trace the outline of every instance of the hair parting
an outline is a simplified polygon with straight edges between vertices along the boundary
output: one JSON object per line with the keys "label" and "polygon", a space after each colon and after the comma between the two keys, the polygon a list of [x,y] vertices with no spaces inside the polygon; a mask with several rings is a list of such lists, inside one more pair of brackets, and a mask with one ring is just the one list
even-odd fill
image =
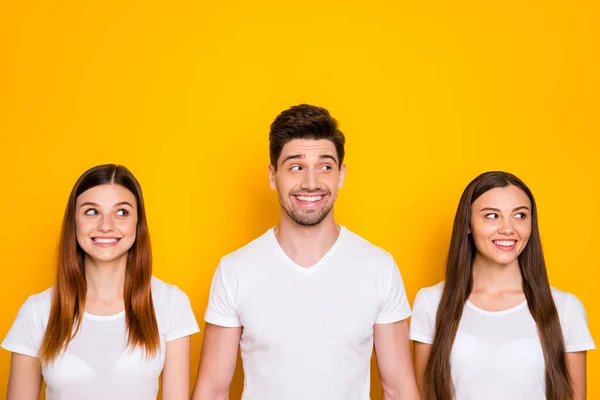
{"label": "hair parting", "polygon": [[141,187],[132,173],[123,166],[112,164],[107,164],[94,167],[85,172],[74,185],[69,197],[63,220],[58,249],[56,283],[53,290],[49,319],[41,345],[39,356],[41,363],[48,364],[55,360],[68,345],[80,328],[84,312],[87,288],[84,269],[84,252],[77,242],[76,231],[76,205],[77,197],[87,190],[100,185],[111,184],[121,185],[130,191],[136,197],[138,220],[136,230],[136,239],[127,256],[125,284],[123,293],[128,334],[127,342],[130,347],[142,347],[147,357],[155,355],[160,347],[158,327],[153,304],[151,290],[152,269],[150,241]]}

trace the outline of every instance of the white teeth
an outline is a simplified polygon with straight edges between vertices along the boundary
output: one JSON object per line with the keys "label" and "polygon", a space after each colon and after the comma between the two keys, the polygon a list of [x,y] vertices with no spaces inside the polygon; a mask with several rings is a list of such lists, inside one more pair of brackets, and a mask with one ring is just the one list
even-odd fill
{"label": "white teeth", "polygon": [[308,202],[313,202],[321,200],[321,198],[324,196],[296,196],[297,199],[301,201]]}
{"label": "white teeth", "polygon": [[502,246],[509,247],[515,244],[515,241],[513,240],[507,240],[501,241],[497,240],[492,242],[496,244],[497,245]]}
{"label": "white teeth", "polygon": [[93,238],[92,240],[99,243],[104,244],[116,243],[120,239],[116,238],[111,238],[107,239],[103,238]]}

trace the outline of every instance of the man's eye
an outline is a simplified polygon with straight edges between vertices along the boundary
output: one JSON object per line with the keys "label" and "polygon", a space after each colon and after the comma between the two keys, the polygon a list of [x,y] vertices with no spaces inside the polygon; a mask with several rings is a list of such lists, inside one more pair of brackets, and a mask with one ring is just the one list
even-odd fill
{"label": "man's eye", "polygon": [[297,166],[292,166],[290,169],[290,171],[300,171],[301,169],[301,167],[296,165]]}

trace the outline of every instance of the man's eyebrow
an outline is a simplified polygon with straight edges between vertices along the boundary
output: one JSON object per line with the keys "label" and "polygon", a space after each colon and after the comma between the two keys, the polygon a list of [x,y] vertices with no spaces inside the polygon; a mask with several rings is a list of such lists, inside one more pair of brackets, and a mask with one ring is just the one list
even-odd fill
{"label": "man's eyebrow", "polygon": [[282,160],[282,164],[283,164],[289,160],[296,159],[300,159],[305,158],[305,156],[301,154],[293,154],[286,157]]}
{"label": "man's eyebrow", "polygon": [[324,155],[320,155],[319,158],[324,159],[329,159],[333,160],[337,165],[338,161],[333,155],[329,154],[322,154]]}
{"label": "man's eyebrow", "polygon": [[[292,154],[287,156],[282,160],[281,164],[283,164],[290,160],[300,159],[304,159],[306,155],[302,154]],[[334,161],[337,165],[338,161],[335,156],[334,156],[330,154],[323,154],[319,155],[320,160],[321,159],[330,159]]]}

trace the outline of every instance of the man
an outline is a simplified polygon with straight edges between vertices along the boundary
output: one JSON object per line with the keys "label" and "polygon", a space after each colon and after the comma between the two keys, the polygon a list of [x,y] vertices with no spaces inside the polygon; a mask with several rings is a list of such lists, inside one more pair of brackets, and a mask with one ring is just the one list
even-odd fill
{"label": "man", "polygon": [[278,190],[281,213],[279,225],[244,247],[224,257],[215,272],[205,317],[206,325],[198,378],[193,396],[194,400],[228,399],[230,385],[235,369],[238,344],[241,348],[245,378],[243,400],[368,400],[370,390],[370,360],[374,343],[385,399],[419,399],[411,359],[406,319],[410,312],[401,276],[392,256],[334,222],[333,208],[339,188],[343,186],[346,168],[343,163],[345,138],[326,109],[308,105],[299,105],[282,112],[271,125],[269,178],[271,188]]}

